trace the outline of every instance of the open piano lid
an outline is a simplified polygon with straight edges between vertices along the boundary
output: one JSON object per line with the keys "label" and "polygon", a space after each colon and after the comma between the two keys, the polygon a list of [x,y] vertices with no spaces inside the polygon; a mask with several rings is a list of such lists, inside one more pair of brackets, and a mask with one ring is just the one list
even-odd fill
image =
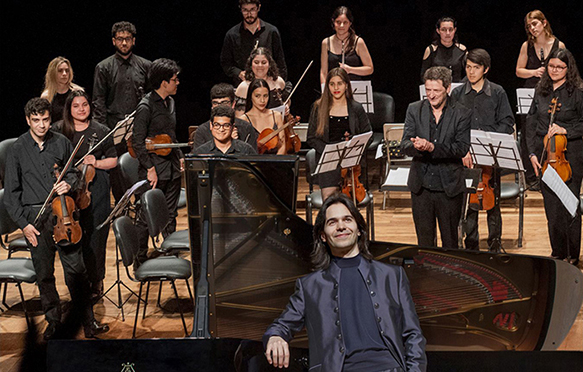
{"label": "open piano lid", "polygon": [[[208,173],[212,191],[209,266],[209,328],[212,337],[230,337],[260,340],[265,329],[283,309],[294,290],[295,279],[310,272],[309,259],[312,238],[311,227],[294,213],[297,194],[298,157],[262,155],[235,159],[222,157],[188,157],[186,165],[189,224],[193,261],[200,262],[201,221],[199,209],[197,176],[203,172]],[[564,262],[535,256],[500,254],[449,249],[428,248],[394,243],[371,242],[371,251],[377,260],[404,267],[410,281],[411,290],[429,350],[555,350],[569,332],[583,301],[583,274],[576,268]],[[293,346],[308,346],[303,332],[296,336]]]}

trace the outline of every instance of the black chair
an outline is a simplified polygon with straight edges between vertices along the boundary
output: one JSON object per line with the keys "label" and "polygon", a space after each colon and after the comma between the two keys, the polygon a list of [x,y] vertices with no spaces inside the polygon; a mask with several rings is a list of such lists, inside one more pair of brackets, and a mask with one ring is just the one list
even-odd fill
{"label": "black chair", "polygon": [[[369,121],[370,121],[373,132],[372,140],[367,149],[367,154],[372,153],[374,158],[378,146],[382,143],[384,135],[383,132],[383,125],[386,123],[393,123],[395,114],[395,106],[393,97],[385,93],[377,92],[373,92],[374,113],[368,113]],[[365,169],[365,175],[368,188],[368,166]],[[381,172],[382,168],[380,168]]]}
{"label": "black chair", "polygon": [[[132,157],[127,151],[119,157],[118,161],[126,184],[130,186],[134,184],[139,181],[138,171],[139,163],[137,159]],[[186,190],[182,187],[178,203],[178,209],[184,208],[187,204],[186,197]]]}
{"label": "black chair", "polygon": [[[137,323],[140,307],[140,302],[144,302],[144,307],[142,319],[145,318],[147,304],[150,285],[151,281],[158,282],[169,281],[174,291],[181,317],[182,322],[186,336],[188,336],[184,315],[176,287],[175,280],[185,280],[191,301],[193,299],[192,294],[188,280],[191,276],[191,263],[184,259],[173,256],[165,256],[147,260],[134,272],[134,276],[131,275],[129,268],[134,262],[134,258],[139,249],[139,244],[136,238],[137,232],[130,218],[125,215],[116,219],[113,224],[114,235],[122,257],[122,261],[129,279],[140,284],[135,320],[133,329],[132,338],[135,338]],[[145,299],[141,298],[144,283],[147,283]]]}
{"label": "black chair", "polygon": [[18,138],[10,138],[4,140],[0,142],[0,185],[3,187],[5,172],[6,160],[8,152],[13,144],[17,139]]}
{"label": "black chair", "polygon": [[6,286],[10,283],[15,283],[19,291],[23,309],[27,324],[30,325],[30,322],[23,293],[21,286],[22,283],[27,283],[32,284],[36,282],[36,273],[31,259],[18,257],[0,261],[0,283],[5,283],[5,290],[2,302],[5,307],[9,310],[10,306],[6,302]]}
{"label": "black chair", "polygon": [[[306,172],[306,179],[309,185],[309,192],[306,196],[306,220],[311,226],[313,223],[312,210],[313,208],[320,209],[323,204],[322,195],[320,190],[315,191],[313,186],[315,183],[311,173],[316,167],[316,153],[315,149],[310,149],[306,155],[306,163],[307,167]],[[368,224],[369,232],[369,236],[372,241],[375,237],[374,228],[374,203],[373,194],[367,190],[365,198],[356,206],[360,209],[366,207],[366,217]]]}
{"label": "black chair", "polygon": [[16,252],[29,250],[26,240],[23,236],[17,237],[8,242],[8,235],[19,229],[16,224],[9,215],[4,204],[3,197],[4,199],[4,189],[0,189],[0,245],[8,251],[8,258],[11,258],[12,254]]}
{"label": "black chair", "polygon": [[519,213],[518,240],[517,245],[520,249],[523,245],[524,207],[525,194],[526,188],[524,178],[524,174],[521,172],[517,172],[515,175],[515,182],[502,181],[500,187],[500,200],[512,200],[518,198],[519,206]]}
{"label": "black chair", "polygon": [[183,251],[188,251],[190,248],[190,239],[188,230],[183,230],[177,231],[165,237],[160,244],[160,236],[167,225],[169,221],[169,212],[165,197],[162,191],[158,189],[153,189],[145,192],[141,197],[140,203],[146,223],[148,227],[148,231],[155,249],[161,252],[166,253],[176,250]]}

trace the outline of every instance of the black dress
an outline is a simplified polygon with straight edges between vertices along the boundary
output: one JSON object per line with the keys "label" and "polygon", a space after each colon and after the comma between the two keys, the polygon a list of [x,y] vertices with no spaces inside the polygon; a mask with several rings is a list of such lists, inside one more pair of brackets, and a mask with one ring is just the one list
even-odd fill
{"label": "black dress", "polygon": [[[346,53],[345,52],[344,59],[344,63],[349,66],[354,67],[359,67],[363,66],[362,60],[356,51],[356,46],[360,37],[356,37],[355,41],[354,48]],[[334,68],[339,67],[342,60],[342,54],[334,54],[330,49],[330,36],[327,40],[328,45],[327,49],[328,53],[328,71]],[[350,80],[365,80],[369,78],[368,76],[361,76],[353,74],[349,74]]]}
{"label": "black dress", "polygon": [[459,48],[460,44],[456,43],[449,47],[445,47],[439,42],[436,48],[433,47],[435,44],[429,46],[431,52],[428,58],[422,61],[421,77],[421,81],[423,81],[423,76],[426,70],[435,66],[441,66],[448,67],[452,72],[452,82],[461,82],[465,75],[464,68],[465,70],[464,58],[466,51]]}
{"label": "black dress", "polygon": [[51,122],[55,122],[59,121],[63,119],[63,112],[66,100],[71,91],[70,89],[65,93],[60,93],[56,92],[51,103]]}
{"label": "black dress", "polygon": [[[534,70],[546,65],[548,62],[550,55],[559,48],[559,41],[556,37],[554,41],[550,51],[546,58],[542,60],[540,58],[540,52],[535,51],[534,44],[528,43],[527,51],[527,55],[528,59],[525,68]],[[523,87],[526,88],[532,88],[536,87],[536,84],[540,81],[540,77],[531,77],[526,79],[525,79]]]}

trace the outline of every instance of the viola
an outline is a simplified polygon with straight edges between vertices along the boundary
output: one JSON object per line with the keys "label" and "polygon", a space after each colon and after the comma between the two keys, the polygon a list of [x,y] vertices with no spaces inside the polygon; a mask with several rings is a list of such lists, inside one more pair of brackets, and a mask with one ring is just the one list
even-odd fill
{"label": "viola", "polygon": [[[52,201],[53,221],[53,238],[56,244],[63,246],[78,244],[82,237],[82,229],[79,223],[77,209],[74,200],[70,196],[60,195]],[[56,180],[60,178],[57,164],[54,164]]]}
{"label": "viola", "polygon": [[[77,168],[81,170],[83,183],[83,187],[78,191],[77,196],[75,201],[79,209],[83,210],[89,207],[91,203],[91,191],[89,191],[89,185],[93,180],[95,176],[96,171],[94,166],[90,164],[82,164]],[[94,135],[89,141],[89,153],[94,146],[97,139],[95,132]]]}
{"label": "viola", "polygon": [[482,177],[479,183],[475,193],[470,195],[469,203],[471,208],[475,210],[491,210],[495,205],[496,198],[494,190],[490,185],[491,180],[493,175],[493,167],[483,166],[482,169]]}
{"label": "viola", "polygon": [[[346,195],[352,199],[355,205],[361,202],[366,196],[366,191],[363,185],[360,181],[359,178],[361,174],[361,165],[357,165],[349,168],[343,168],[341,171],[341,175],[343,182],[341,192]],[[344,139],[347,141],[349,140],[349,135],[347,132]]]}
{"label": "viola", "polygon": [[[544,146],[545,152],[542,157],[546,156],[542,168],[542,172],[544,173],[549,165],[554,168],[563,181],[566,182],[572,178],[572,170],[568,160],[566,158],[565,154],[567,150],[567,139],[565,135],[560,134],[556,134],[551,137],[550,138],[547,133],[544,138]],[[554,97],[551,101],[549,109],[550,117],[549,127],[553,124],[555,118],[556,112],[560,111],[560,104],[557,97]]]}
{"label": "viola", "polygon": [[[166,134],[158,134],[157,136],[151,137],[146,138],[145,142],[145,146],[147,151],[162,156],[166,156],[170,154],[173,148],[178,148],[191,146],[191,143],[173,143],[171,137]],[[132,139],[131,137],[127,139],[127,143],[128,151],[132,157],[136,158],[137,156],[134,149],[132,145]]]}
{"label": "viola", "polygon": [[[293,120],[289,120],[282,126],[276,129],[268,128],[262,130],[258,137],[257,143],[258,153],[261,154],[278,149],[282,146],[282,144],[278,136],[280,132],[284,131],[288,128],[290,128],[298,122],[299,122],[299,117],[297,117]],[[296,134],[297,141],[301,148],[301,142]],[[287,143],[286,148],[287,150]]]}
{"label": "viola", "polygon": [[284,131],[285,137],[286,154],[294,154],[298,153],[301,148],[301,141],[299,137],[293,129],[293,126],[300,122],[300,116],[294,116],[290,114],[286,114],[284,119],[286,124],[292,122],[294,123],[289,126],[290,127],[286,127]]}

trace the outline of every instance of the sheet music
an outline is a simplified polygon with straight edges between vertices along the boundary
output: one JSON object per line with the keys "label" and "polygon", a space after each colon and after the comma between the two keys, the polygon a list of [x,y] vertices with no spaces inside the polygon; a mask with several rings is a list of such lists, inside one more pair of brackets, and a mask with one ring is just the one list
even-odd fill
{"label": "sheet music", "polygon": [[338,164],[340,159],[340,155],[346,146],[347,142],[342,142],[335,144],[327,144],[322,155],[314,173],[315,174],[323,173],[327,172],[332,171],[338,168]]}
{"label": "sheet music", "polygon": [[282,119],[285,115],[285,111],[286,105],[281,105],[274,108],[272,108],[272,110],[280,113],[282,117]]}
{"label": "sheet music", "polygon": [[[524,168],[520,157],[520,153],[516,141],[512,135],[503,133],[489,132],[478,130],[471,130],[471,154],[475,164],[490,166],[494,165],[494,154],[498,161],[498,166],[501,168],[524,171]],[[492,154],[491,144],[496,153]]]}
{"label": "sheet music", "polygon": [[572,217],[575,217],[578,209],[580,201],[571,191],[568,187],[563,181],[556,171],[552,166],[548,166],[542,177],[542,181],[555,193]]}
{"label": "sheet music", "polygon": [[368,141],[372,135],[372,131],[370,131],[359,135],[356,135],[348,141],[341,142],[334,144],[327,144],[314,173],[317,174],[335,170],[340,166],[342,168],[346,168],[358,165],[360,161],[360,159],[366,148]]}
{"label": "sheet music", "polygon": [[407,187],[407,183],[410,170],[410,167],[399,167],[401,168],[393,169],[389,170],[387,178],[382,186],[400,186]]}
{"label": "sheet music", "polygon": [[112,136],[113,136],[114,145],[117,145],[121,143],[131,137],[132,133],[134,117],[130,117],[129,119],[125,119],[123,120],[127,120],[124,124],[117,128]]}
{"label": "sheet music", "polygon": [[533,98],[535,94],[535,88],[519,88],[516,90],[517,98],[517,103],[518,105],[517,110],[517,114],[527,114],[530,108]]}
{"label": "sheet music", "polygon": [[[367,113],[374,113],[374,109],[373,94],[372,85],[371,81],[357,81],[355,80],[351,82],[353,96],[354,100],[355,100],[363,105],[363,107]],[[324,82],[321,85],[321,91],[324,92]]]}
{"label": "sheet music", "polygon": [[[420,84],[422,85],[419,85],[419,89],[420,99],[422,100],[427,98],[425,85],[424,84]],[[453,90],[459,86],[463,85],[465,83],[453,83],[452,81],[451,86],[451,88],[449,94],[450,95]]]}

